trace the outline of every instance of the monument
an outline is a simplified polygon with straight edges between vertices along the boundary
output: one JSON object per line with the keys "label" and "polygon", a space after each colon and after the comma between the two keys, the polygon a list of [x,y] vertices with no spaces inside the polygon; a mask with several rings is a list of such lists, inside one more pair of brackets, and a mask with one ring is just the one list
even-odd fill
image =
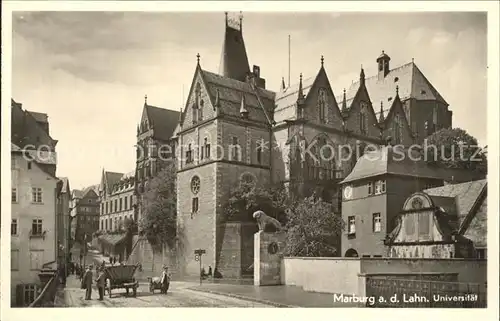
{"label": "monument", "polygon": [[269,285],[281,285],[281,263],[285,247],[286,234],[281,225],[277,220],[268,216],[262,211],[257,211],[252,214],[257,223],[260,230],[254,235],[254,285],[258,286]]}

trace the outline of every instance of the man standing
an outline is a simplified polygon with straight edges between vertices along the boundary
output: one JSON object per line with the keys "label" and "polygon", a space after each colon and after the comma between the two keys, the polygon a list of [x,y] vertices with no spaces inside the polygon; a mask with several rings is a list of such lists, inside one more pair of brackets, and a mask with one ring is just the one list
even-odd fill
{"label": "man standing", "polygon": [[84,286],[86,290],[86,293],[85,300],[91,300],[91,295],[93,278],[92,265],[89,265],[84,274],[83,277],[82,281]]}
{"label": "man standing", "polygon": [[171,275],[168,271],[168,267],[165,265],[164,265],[161,277],[161,293],[166,294],[169,288],[170,281],[171,277]]}
{"label": "man standing", "polygon": [[105,279],[105,275],[104,268],[101,267],[99,270],[98,278],[96,280],[99,296],[99,300],[102,301],[104,296]]}

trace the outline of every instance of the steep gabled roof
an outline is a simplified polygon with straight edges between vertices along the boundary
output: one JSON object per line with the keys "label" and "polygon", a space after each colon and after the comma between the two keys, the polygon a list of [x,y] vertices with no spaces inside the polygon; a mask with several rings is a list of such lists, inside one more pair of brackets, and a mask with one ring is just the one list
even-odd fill
{"label": "steep gabled roof", "polygon": [[[391,70],[384,78],[379,80],[378,75],[373,76],[365,79],[365,84],[369,94],[373,107],[380,106],[380,101],[385,106],[390,106],[395,95],[396,90],[396,86],[399,86],[399,94],[402,101],[412,98],[419,100],[435,100],[447,104],[444,99],[423,74],[413,61]],[[352,83],[346,93],[347,108],[349,109],[360,86],[360,81]],[[343,96],[338,96],[336,101],[342,101]],[[384,112],[388,110],[384,107]],[[377,117],[379,112],[377,111]]]}
{"label": "steep gabled roof", "polygon": [[61,193],[67,193],[65,192],[69,191],[69,179],[66,177],[59,177],[59,179],[62,183],[61,189]]}
{"label": "steep gabled roof", "polygon": [[22,148],[23,146],[32,145],[38,147],[42,145],[46,145],[55,148],[57,141],[52,138],[40,124],[35,117],[39,118],[46,114],[31,112],[22,109],[22,104],[18,103],[11,99],[11,142]]}
{"label": "steep gabled roof", "polygon": [[435,204],[439,206],[441,199],[446,199],[453,203],[454,209],[448,209],[451,213],[449,214],[456,214],[458,218],[458,224],[457,229],[461,228],[467,217],[471,212],[474,206],[478,201],[483,192],[486,191],[487,185],[487,180],[485,179],[456,184],[452,184],[425,190],[423,191],[430,196]]}
{"label": "steep gabled roof", "polygon": [[106,188],[106,192],[108,195],[112,193],[113,186],[120,181],[124,174],[123,173],[111,172],[106,171],[104,174],[105,178]]}
{"label": "steep gabled roof", "polygon": [[146,104],[145,103],[144,108],[150,125],[153,129],[153,138],[161,140],[166,141],[172,138],[175,129],[178,123],[179,119],[179,111],[170,110]]}
{"label": "steep gabled roof", "polygon": [[[253,86],[249,83],[225,77],[199,68],[203,80],[210,96],[211,102],[214,103],[218,94],[219,98],[219,106],[215,107],[223,114],[240,117],[240,111],[242,96],[245,95],[245,104],[249,114],[249,118],[256,121],[268,123],[268,118],[272,119],[272,115],[274,107],[274,92]],[[260,100],[263,106],[262,107],[259,101]]]}
{"label": "steep gabled roof", "polygon": [[474,174],[469,171],[457,170],[443,168],[428,165],[418,151],[413,149],[404,149],[400,146],[383,146],[375,150],[367,151],[363,156],[359,158],[351,173],[340,183],[346,183],[386,174],[411,177],[438,179],[445,181],[453,179],[457,181],[463,181],[474,177]]}

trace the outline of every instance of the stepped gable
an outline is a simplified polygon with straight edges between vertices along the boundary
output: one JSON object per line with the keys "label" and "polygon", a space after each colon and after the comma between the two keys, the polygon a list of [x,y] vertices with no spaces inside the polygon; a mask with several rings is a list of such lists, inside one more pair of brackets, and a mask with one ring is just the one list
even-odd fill
{"label": "stepped gable", "polygon": [[[382,101],[384,106],[391,106],[396,92],[396,85],[399,89],[399,94],[401,101],[413,98],[419,100],[434,100],[449,105],[423,74],[413,61],[391,70],[388,73],[382,80],[376,75],[365,79],[365,84],[373,106],[379,106]],[[360,86],[360,81],[355,81],[346,92],[346,97],[347,109],[349,109]],[[336,96],[337,101],[342,101],[344,96]],[[384,108],[385,115],[389,108]],[[377,118],[381,112],[376,112]]]}

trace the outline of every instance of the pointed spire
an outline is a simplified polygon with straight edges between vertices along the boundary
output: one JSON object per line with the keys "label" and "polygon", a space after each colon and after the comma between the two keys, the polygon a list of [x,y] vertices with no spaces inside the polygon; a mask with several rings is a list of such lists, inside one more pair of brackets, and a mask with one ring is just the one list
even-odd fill
{"label": "pointed spire", "polygon": [[302,73],[300,73],[300,77],[298,93],[298,102],[299,100],[301,103],[304,98],[303,88],[302,77]]}
{"label": "pointed spire", "polygon": [[396,85],[396,97],[399,98],[399,87],[400,86]]}
{"label": "pointed spire", "polygon": [[242,26],[243,16],[242,11],[240,11],[239,18],[239,22],[240,32],[242,32]]}
{"label": "pointed spire", "polygon": [[[225,14],[225,28],[224,43],[222,48],[221,57],[219,68],[219,75],[240,81],[245,82],[250,71],[250,67],[245,47],[243,36],[241,31],[241,27],[235,26],[238,22],[228,17],[227,11]],[[240,19],[240,24],[243,22]]]}
{"label": "pointed spire", "polygon": [[342,111],[346,111],[347,110],[346,95],[346,90],[344,87],[343,94],[342,109]]}
{"label": "pointed spire", "polygon": [[385,118],[383,108],[383,101],[381,101],[380,109],[379,122],[380,123],[384,122],[385,120]]}
{"label": "pointed spire", "polygon": [[[140,131],[140,126],[141,125],[137,124],[137,135],[139,135]],[[103,170],[104,172],[104,169]]]}
{"label": "pointed spire", "polygon": [[284,77],[282,77],[282,81],[281,88],[283,92],[286,88]]}
{"label": "pointed spire", "polygon": [[196,58],[197,56],[197,63],[199,66],[200,62],[200,55],[198,52]]}
{"label": "pointed spire", "polygon": [[321,67],[323,67],[324,63],[324,57],[325,56],[321,55]]}
{"label": "pointed spire", "polygon": [[360,83],[364,84],[365,80],[365,73],[362,65],[361,64],[360,79]]}
{"label": "pointed spire", "polygon": [[246,109],[245,96],[246,95],[242,94],[240,110],[240,114],[242,117],[247,118],[248,116],[248,110]]}

